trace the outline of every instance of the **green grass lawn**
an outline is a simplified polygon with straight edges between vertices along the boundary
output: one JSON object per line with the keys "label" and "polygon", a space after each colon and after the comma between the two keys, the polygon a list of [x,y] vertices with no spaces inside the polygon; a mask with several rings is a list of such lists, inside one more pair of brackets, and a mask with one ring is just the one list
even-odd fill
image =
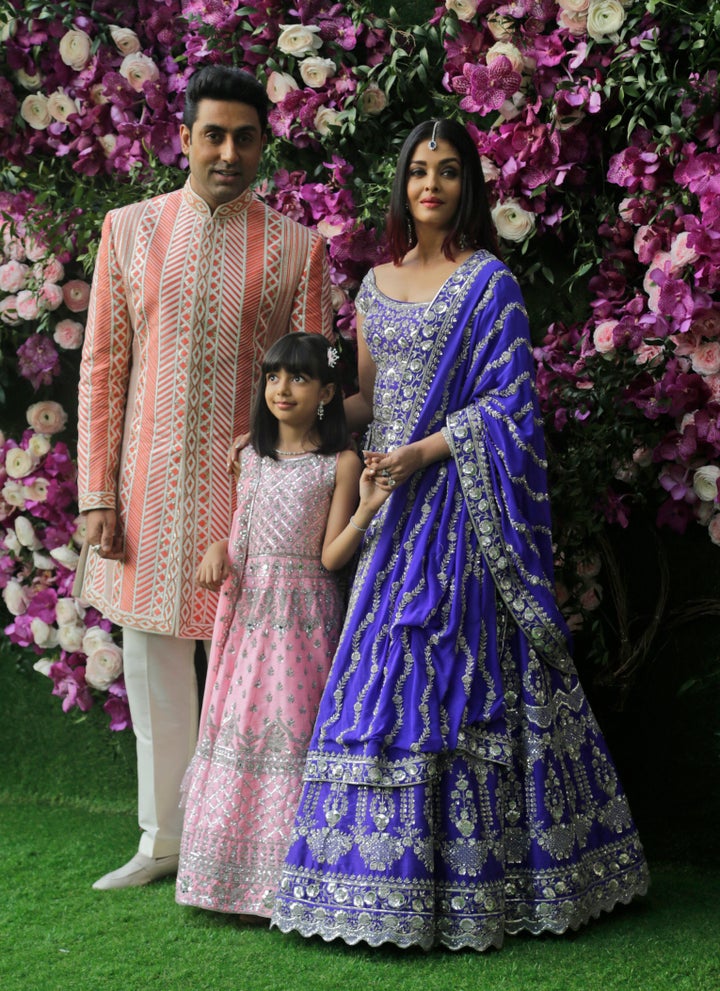
{"label": "green grass lawn", "polygon": [[[170,878],[144,888],[110,892],[93,892],[91,882],[132,855],[137,843],[133,742],[131,734],[110,734],[102,711],[94,709],[82,723],[63,713],[43,677],[18,673],[12,659],[0,654],[0,991],[718,991],[720,984],[720,861],[710,792],[703,828],[683,826],[683,807],[661,795],[647,840],[653,884],[649,896],[596,921],[578,933],[559,937],[510,937],[500,952],[401,951],[393,948],[352,947],[241,925],[233,918],[177,906]],[[663,819],[658,810],[672,806],[675,817]]]}

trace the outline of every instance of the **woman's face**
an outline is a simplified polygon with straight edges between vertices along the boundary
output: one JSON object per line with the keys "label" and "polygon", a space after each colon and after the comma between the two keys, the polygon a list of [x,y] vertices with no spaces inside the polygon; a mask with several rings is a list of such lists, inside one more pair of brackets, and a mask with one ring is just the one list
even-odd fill
{"label": "woman's face", "polygon": [[406,192],[409,209],[417,230],[421,226],[433,227],[443,230],[451,229],[460,201],[462,182],[462,166],[459,154],[453,145],[443,139],[438,139],[436,149],[429,149],[429,140],[423,139],[414,149],[408,166]]}

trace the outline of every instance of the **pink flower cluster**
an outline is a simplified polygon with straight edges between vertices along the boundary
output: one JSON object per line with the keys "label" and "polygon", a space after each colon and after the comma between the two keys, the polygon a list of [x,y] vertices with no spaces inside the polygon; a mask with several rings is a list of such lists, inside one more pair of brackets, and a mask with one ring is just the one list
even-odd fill
{"label": "pink flower cluster", "polygon": [[122,653],[113,640],[110,622],[71,593],[83,538],[83,522],[77,514],[76,468],[66,444],[51,438],[66,426],[67,417],[61,406],[51,400],[34,403],[26,413],[30,426],[18,441],[0,437],[0,587],[5,610],[10,618],[3,631],[11,642],[42,657],[34,666],[53,680],[53,694],[60,696],[65,712],[75,707],[86,712],[98,697],[103,698],[111,729],[119,730],[129,726],[129,714],[122,675]]}
{"label": "pink flower cluster", "polygon": [[17,348],[17,370],[36,390],[43,386],[50,386],[60,373],[60,360],[57,346],[63,351],[72,351],[81,348],[85,325],[77,318],[88,308],[90,287],[84,279],[66,277],[66,265],[70,260],[68,253],[56,254],[42,233],[44,217],[33,199],[27,194],[0,193],[0,293],[0,323],[9,338],[22,341]]}
{"label": "pink flower cluster", "polygon": [[[592,318],[580,327],[551,326],[542,347],[536,350],[540,365],[539,381],[545,407],[552,415],[557,429],[562,430],[569,417],[588,418],[607,389],[614,390],[616,402],[639,412],[649,426],[645,434],[641,422],[636,426],[635,445],[618,467],[617,481],[631,484],[640,469],[653,467],[660,501],[656,521],[682,533],[693,519],[708,527],[710,539],[720,545],[720,502],[716,482],[720,472],[720,141],[720,117],[698,113],[692,141],[676,137],[661,145],[643,128],[637,128],[630,145],[609,159],[608,180],[627,194],[618,204],[616,216],[599,226],[604,245],[602,263],[590,281]],[[626,523],[631,500],[622,500],[616,486],[609,491],[606,510],[610,519]],[[699,89],[718,95],[717,74],[712,73],[697,82]],[[695,106],[686,103],[686,111],[691,121]]]}

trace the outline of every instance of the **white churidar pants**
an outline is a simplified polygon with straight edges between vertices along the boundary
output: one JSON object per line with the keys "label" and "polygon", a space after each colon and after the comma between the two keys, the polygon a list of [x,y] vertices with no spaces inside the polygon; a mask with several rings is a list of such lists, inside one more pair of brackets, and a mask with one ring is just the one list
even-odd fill
{"label": "white churidar pants", "polygon": [[194,753],[198,728],[198,693],[194,660],[196,641],[123,628],[124,675],[137,749],[138,799],[138,821],[142,833],[139,844],[139,852],[154,859],[179,853],[183,814],[179,804],[182,779]]}

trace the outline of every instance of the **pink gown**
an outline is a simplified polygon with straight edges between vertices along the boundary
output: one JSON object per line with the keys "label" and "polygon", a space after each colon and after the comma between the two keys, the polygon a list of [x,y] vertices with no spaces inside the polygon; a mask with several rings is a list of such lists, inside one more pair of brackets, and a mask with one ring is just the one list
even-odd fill
{"label": "pink gown", "polygon": [[243,453],[238,499],[229,545],[231,573],[222,588],[213,637],[197,747],[184,781],[185,811],[176,894],[177,902],[215,911],[270,916],[302,784],[304,762],[319,702],[338,640],[343,608],[341,588],[337,576],[325,570],[319,559],[335,478],[337,456],[310,455],[274,461],[247,448]]}

